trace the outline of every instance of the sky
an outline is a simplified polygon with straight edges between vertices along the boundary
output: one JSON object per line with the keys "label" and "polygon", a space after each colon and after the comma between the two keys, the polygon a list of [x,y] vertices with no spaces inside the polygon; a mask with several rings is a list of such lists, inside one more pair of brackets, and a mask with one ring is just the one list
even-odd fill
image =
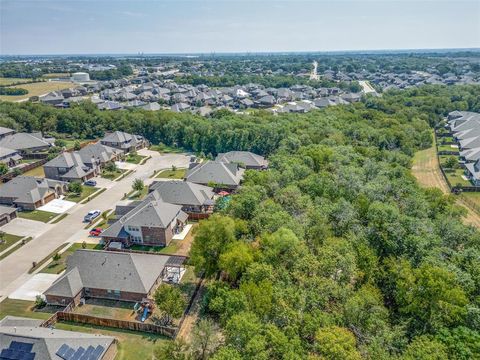
{"label": "sky", "polygon": [[0,0],[0,55],[53,54],[94,54],[163,53],[260,52],[370,50],[403,49],[480,48],[480,0],[329,0],[198,0],[192,1],[172,0]]}

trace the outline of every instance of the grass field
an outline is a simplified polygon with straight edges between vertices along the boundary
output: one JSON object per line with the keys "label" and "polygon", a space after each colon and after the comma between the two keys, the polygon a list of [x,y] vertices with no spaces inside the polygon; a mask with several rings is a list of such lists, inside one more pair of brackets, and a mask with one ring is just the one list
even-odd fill
{"label": "grass field", "polygon": [[39,96],[48,93],[48,92],[61,90],[67,88],[73,87],[75,85],[70,82],[56,82],[50,81],[52,82],[41,82],[22,85],[21,84],[21,88],[28,90],[28,94],[25,95],[11,96],[4,95],[0,96],[0,100],[5,101],[17,101],[29,98],[33,96]]}
{"label": "grass field", "polygon": [[154,253],[165,254],[175,254],[177,251],[180,245],[179,240],[172,240],[170,244],[166,247],[150,246],[134,245],[130,248],[133,250],[140,251],[145,251]]}
{"label": "grass field", "polygon": [[186,169],[178,169],[174,170],[164,170],[159,172],[155,177],[158,178],[180,179],[183,179],[185,175],[186,171]]}
{"label": "grass field", "polygon": [[[76,251],[83,248],[82,243],[74,243],[65,251],[60,255],[60,259],[56,261],[53,261],[40,271],[40,273],[58,274],[63,271],[66,267],[66,259]],[[96,244],[91,244],[86,244],[86,249],[102,249],[102,247]]]}
{"label": "grass field", "polygon": [[75,324],[73,323],[61,322],[54,325],[57,329],[82,332],[87,333],[91,333],[114,337],[118,340],[118,352],[115,360],[148,359],[152,359],[154,349],[162,341],[170,341],[164,337],[159,335],[123,330],[96,326]]}
{"label": "grass field", "polygon": [[463,179],[464,174],[464,170],[462,169],[456,169],[454,170],[445,170],[445,173],[452,187],[457,186],[455,185],[460,184],[462,186],[472,186],[472,183],[468,180]]}
{"label": "grass field", "polygon": [[10,85],[16,83],[20,83],[29,82],[33,80],[29,78],[6,78],[0,77],[0,85]]}
{"label": "grass field", "polygon": [[101,177],[111,180],[115,179],[121,175],[126,171],[124,170],[118,169],[114,171],[109,171],[103,170],[102,174],[101,172]]}
{"label": "grass field", "polygon": [[137,154],[133,155],[132,154],[128,154],[126,158],[126,162],[134,164],[137,164],[145,158],[146,158],[146,156],[142,156]]}
{"label": "grass field", "polygon": [[163,144],[158,144],[160,145],[151,145],[148,150],[157,151],[161,153],[181,153],[186,152],[186,150],[182,148],[171,147]]}
{"label": "grass field", "polygon": [[[3,239],[0,238],[0,252],[4,251],[5,250],[11,246],[16,243],[21,239],[23,238],[22,236],[18,236],[6,233],[4,233],[3,238]],[[3,240],[3,242],[1,241],[2,240]]]}
{"label": "grass field", "polygon": [[70,193],[65,197],[65,200],[76,202],[79,202],[91,195],[98,190],[99,190],[99,188],[90,186],[82,186],[82,193],[79,195],[74,194]]}
{"label": "grass field", "polygon": [[44,178],[45,176],[43,166],[39,166],[26,172],[23,174],[24,176],[39,177]]}
{"label": "grass field", "polygon": [[22,218],[32,220],[44,222],[46,223],[58,215],[58,214],[45,211],[38,210],[35,210],[31,211],[24,211],[18,212],[18,216]]}
{"label": "grass field", "polygon": [[48,313],[38,312],[32,311],[34,306],[34,302],[21,300],[16,300],[7,298],[0,303],[0,320],[8,315],[12,316],[33,318],[38,319],[47,319],[52,315]]}

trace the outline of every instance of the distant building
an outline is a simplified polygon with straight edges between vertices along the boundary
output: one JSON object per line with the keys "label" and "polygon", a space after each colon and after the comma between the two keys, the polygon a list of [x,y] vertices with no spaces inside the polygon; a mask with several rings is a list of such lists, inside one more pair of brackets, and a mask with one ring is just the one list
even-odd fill
{"label": "distant building", "polygon": [[82,72],[77,72],[73,74],[72,79],[75,82],[86,82],[90,81],[90,78],[88,73]]}

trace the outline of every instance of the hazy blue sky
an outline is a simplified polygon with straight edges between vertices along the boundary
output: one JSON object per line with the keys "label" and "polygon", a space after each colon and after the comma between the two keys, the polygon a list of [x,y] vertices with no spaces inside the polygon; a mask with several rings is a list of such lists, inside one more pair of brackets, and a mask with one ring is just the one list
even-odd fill
{"label": "hazy blue sky", "polygon": [[137,53],[202,52],[317,51],[340,50],[480,47],[480,0],[461,1],[451,0],[396,1],[390,0],[319,0],[315,1],[289,0],[278,1],[268,0],[198,0],[194,1],[172,0],[35,0],[0,0],[0,53],[5,54]]}

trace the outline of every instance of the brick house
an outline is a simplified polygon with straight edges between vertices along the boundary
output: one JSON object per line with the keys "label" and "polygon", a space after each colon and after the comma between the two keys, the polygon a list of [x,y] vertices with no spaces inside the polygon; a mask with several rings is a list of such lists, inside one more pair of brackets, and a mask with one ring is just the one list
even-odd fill
{"label": "brick house", "polygon": [[65,306],[72,302],[78,305],[82,297],[109,299],[137,302],[151,295],[162,280],[167,263],[171,257],[165,255],[125,252],[90,250],[81,249],[75,252],[67,258],[67,265],[65,273],[58,278],[44,293],[46,300],[48,304]]}
{"label": "brick house", "polygon": [[138,135],[134,135],[120,131],[116,131],[106,135],[100,142],[101,144],[117,149],[121,150],[126,153],[143,148],[147,145],[146,141],[142,136]]}
{"label": "brick house", "polygon": [[101,234],[102,238],[105,242],[121,242],[127,246],[134,244],[156,246],[168,246],[172,239],[174,234],[181,232],[189,216],[182,210],[182,206],[164,202],[157,193],[150,193],[144,201],[136,201],[116,208],[116,214],[119,219],[109,227]]}

